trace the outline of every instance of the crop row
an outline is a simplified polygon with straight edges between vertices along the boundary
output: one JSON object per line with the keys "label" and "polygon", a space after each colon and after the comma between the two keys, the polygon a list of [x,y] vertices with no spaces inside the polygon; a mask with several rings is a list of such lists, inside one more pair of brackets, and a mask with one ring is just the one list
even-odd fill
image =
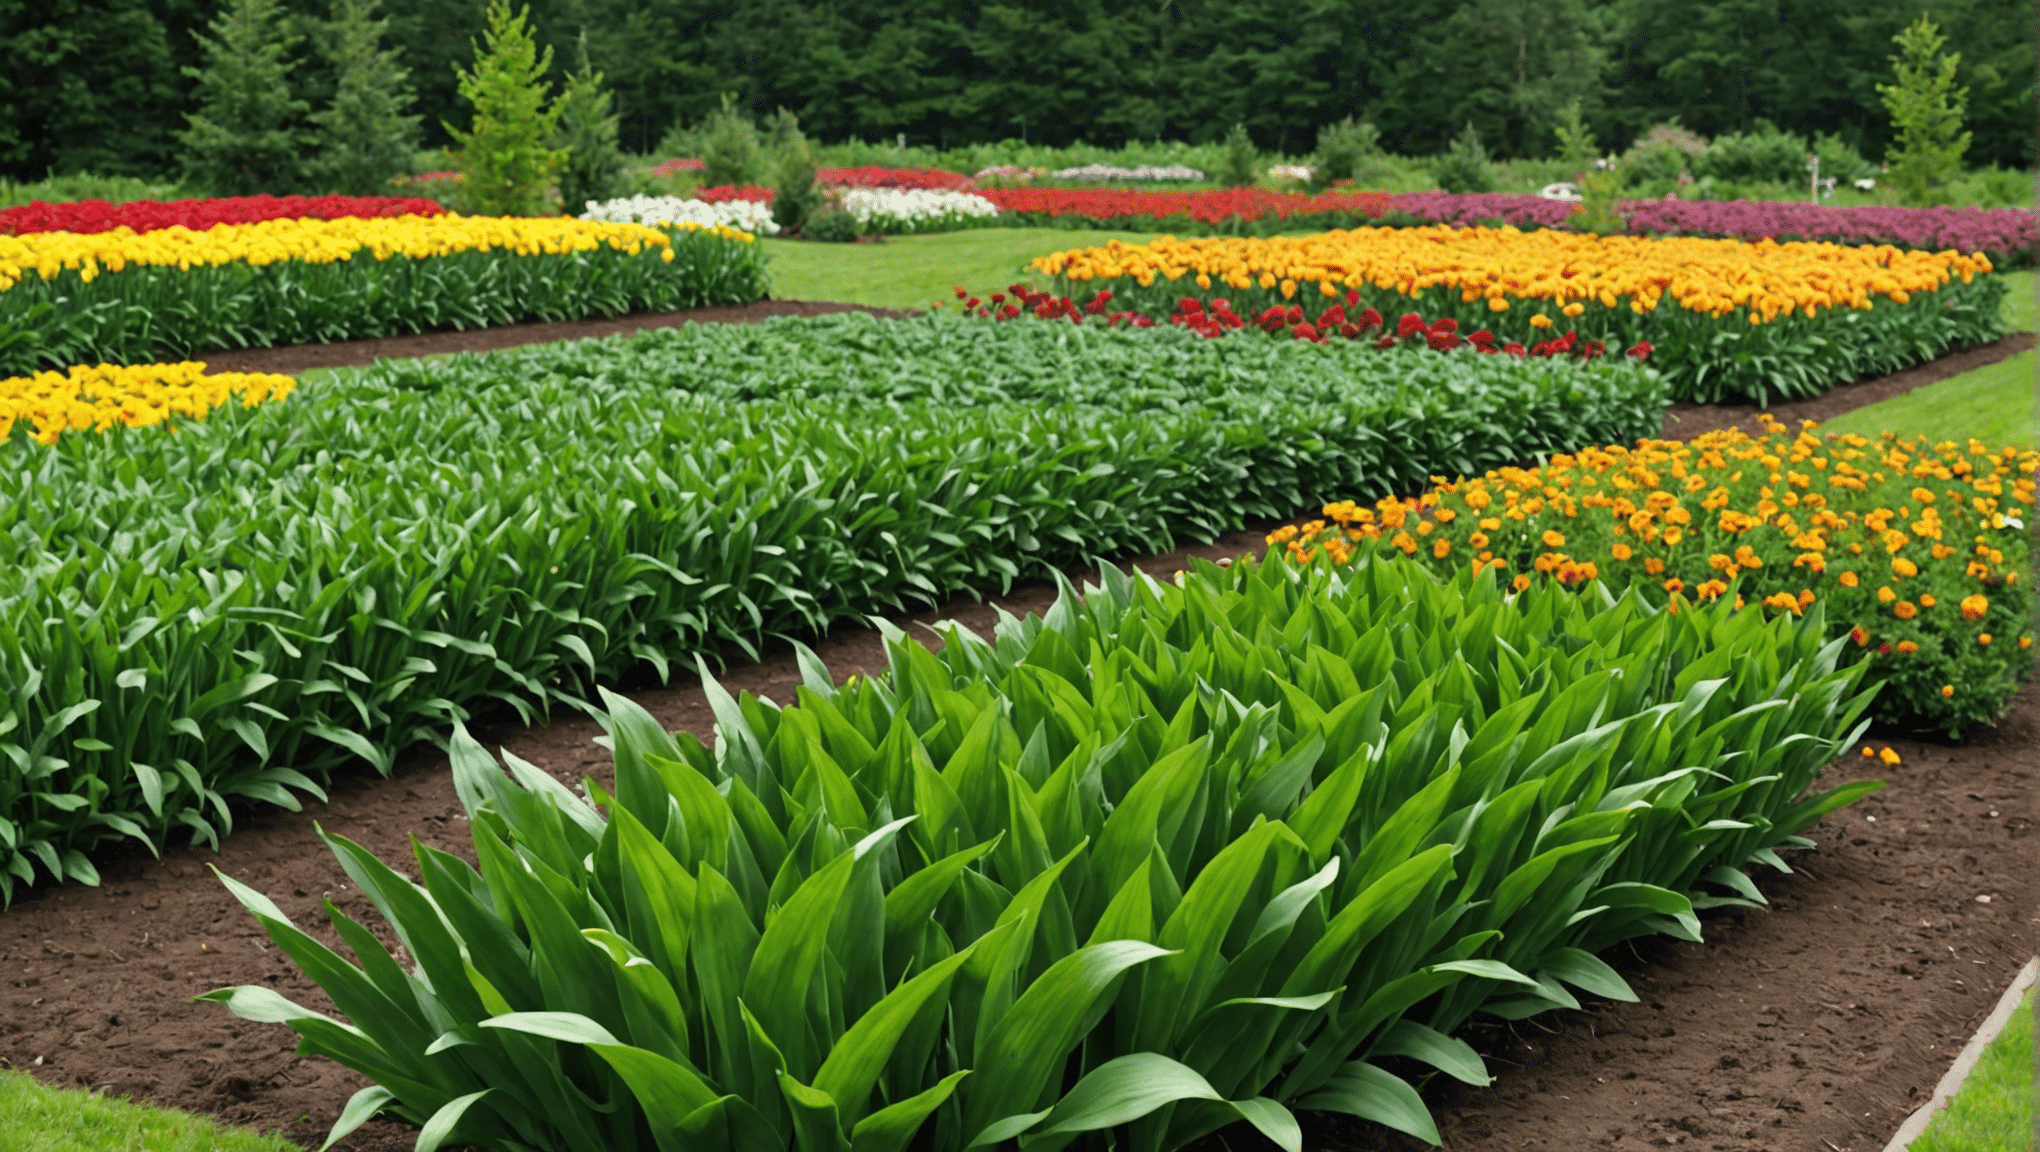
{"label": "crop row", "polygon": [[1498,340],[1534,344],[1556,327],[1611,347],[1649,346],[1676,399],[1708,403],[1740,396],[1756,402],[1800,398],[2002,336],[2004,283],[1984,256],[1844,246],[1823,243],[1753,244],[1733,240],[1608,238],[1558,232],[1439,227],[1339,231],[1299,237],[1173,239],[1066,250],[1035,259],[1033,269],[1059,278],[1069,291],[1110,291],[1113,306],[1163,319],[1185,299],[1225,298],[1238,313],[1297,305],[1366,304],[1389,316],[1407,312],[1452,319],[1463,329],[1489,329]]}
{"label": "crop row", "polygon": [[1264,564],[1200,565],[1171,586],[1105,569],[1103,585],[981,638],[953,626],[937,655],[895,632],[886,675],[839,688],[809,651],[793,707],[707,686],[718,729],[713,750],[609,696],[616,791],[579,794],[511,757],[512,779],[463,731],[451,751],[480,866],[418,844],[419,884],[339,836],[327,843],[412,956],[417,974],[330,902],[325,911],[362,960],[357,967],[299,930],[260,892],[228,885],[350,1020],[345,1024],[254,985],[209,994],[245,1017],[295,1027],[305,1045],[374,1079],[346,1109],[335,1135],[382,1109],[425,1127],[424,1138],[535,1152],[963,1149],[989,1145],[1052,1149],[1112,1128],[1116,1147],[1167,1152],[1243,1119],[1288,1152],[1301,1152],[1300,1111],[1344,1112],[1438,1142],[1416,1089],[1382,1063],[1396,1056],[1478,1085],[1490,1081],[1480,1056],[1454,1033],[1476,1013],[1516,1020],[1594,996],[1636,998],[1596,952],[1641,934],[1699,939],[1698,908],[1763,902],[1743,864],[1790,869],[1777,852],[1821,816],[1881,786],[1874,780],[1808,796],[1869,703],[1818,622],[1703,607],[1676,614],[1552,584],[1508,598],[1492,574],[1443,583],[1400,557],[1334,570],[1291,567],[1277,551]]}
{"label": "crop row", "polygon": [[538,320],[554,321],[756,300],[764,294],[763,257],[750,233],[689,224],[671,229],[564,219],[517,219],[408,216],[394,219],[278,220],[198,231],[177,227],[142,233],[43,233],[0,238],[0,373],[17,374],[102,361],[129,364],[178,359],[213,350],[376,338],[445,328],[468,329]]}
{"label": "crop row", "polygon": [[208,839],[228,829],[233,795],[290,803],[332,765],[361,756],[386,769],[394,753],[491,702],[534,713],[630,669],[818,629],[889,607],[1007,584],[1056,564],[1145,550],[1314,506],[1329,494],[1413,489],[1434,473],[1478,471],[1547,452],[1647,434],[1661,420],[1663,389],[1643,367],[1443,357],[1390,365],[1370,350],[1277,342],[1225,349],[1192,334],[849,317],[685,329],[439,362],[387,363],[251,408],[233,405],[167,430],[121,428],[38,445],[18,428],[0,456],[0,894],[45,872],[90,880],[84,849],[118,834],[159,845],[177,828]]}

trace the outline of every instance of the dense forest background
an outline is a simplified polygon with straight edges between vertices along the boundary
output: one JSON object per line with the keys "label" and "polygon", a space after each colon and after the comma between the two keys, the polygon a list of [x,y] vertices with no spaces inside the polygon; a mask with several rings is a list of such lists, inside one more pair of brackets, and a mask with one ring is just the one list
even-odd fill
{"label": "dense forest background", "polygon": [[[1054,145],[1160,139],[1211,141],[1242,120],[1264,150],[1307,153],[1320,126],[1353,114],[1372,120],[1391,152],[1433,155],[1470,120],[1498,157],[1550,154],[1557,110],[1579,97],[1604,148],[1617,151],[1651,125],[1673,120],[1706,136],[1745,129],[1762,117],[1795,134],[1836,133],[1871,159],[1881,157],[1890,125],[1874,88],[1891,77],[1892,36],[1925,10],[1962,57],[1957,81],[1968,86],[1969,165],[2027,166],[2035,144],[2033,0],[1406,0],[1391,6],[1339,0],[1037,0],[1024,4],[950,0],[531,0],[539,40],[556,46],[555,73],[573,65],[575,37],[585,30],[592,62],[614,86],[626,149],[650,153],[673,124],[699,122],[727,92],[760,115],[787,106],[813,138],[853,137],[943,147],[1013,138]],[[187,77],[217,0],[0,0],[0,176],[28,179],[82,171],[151,176],[175,169],[175,132],[185,127]],[[446,143],[443,121],[466,122],[453,80],[482,27],[484,0],[384,0],[392,36],[418,92],[429,144]],[[285,0],[308,36],[296,78],[315,107],[331,84],[310,47],[328,0]]]}

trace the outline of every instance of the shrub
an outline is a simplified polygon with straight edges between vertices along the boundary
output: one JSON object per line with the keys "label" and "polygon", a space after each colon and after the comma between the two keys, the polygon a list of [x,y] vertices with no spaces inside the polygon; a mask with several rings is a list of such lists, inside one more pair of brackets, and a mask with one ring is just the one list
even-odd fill
{"label": "shrub", "polygon": [[1432,164],[1432,174],[1441,189],[1455,194],[1492,192],[1494,187],[1494,178],[1488,155],[1473,124],[1469,121],[1462,132],[1453,140],[1447,152]]}
{"label": "shrub", "polygon": [[1228,187],[1246,187],[1254,185],[1260,176],[1261,155],[1244,123],[1235,123],[1224,139],[1221,160],[1215,175],[1219,183]]}
{"label": "shrub", "polygon": [[772,218],[784,231],[799,232],[823,203],[824,196],[816,181],[817,164],[810,146],[792,113],[781,108],[779,116],[775,193],[771,204]]}
{"label": "shrub", "polygon": [[1804,186],[1808,178],[1805,160],[1812,150],[1804,138],[1780,130],[1768,120],[1759,119],[1749,132],[1724,135],[1716,138],[1696,163],[1696,174],[1721,181],[1747,184],[1762,183]]}
{"label": "shrub", "polygon": [[749,116],[736,107],[734,94],[725,93],[719,110],[711,115],[699,138],[700,157],[704,163],[699,182],[704,186],[744,185],[756,182],[763,170],[757,132]]}
{"label": "shrub", "polygon": [[1328,187],[1337,181],[1354,179],[1361,161],[1378,151],[1379,131],[1369,122],[1348,117],[1338,122],[1325,126],[1319,133],[1316,152],[1313,158],[1313,184],[1318,188]]}
{"label": "shrub", "polygon": [[1876,167],[1864,158],[1853,146],[1835,134],[1820,134],[1815,137],[1812,152],[1820,158],[1819,174],[1823,180],[1834,178],[1839,186],[1845,187],[1860,179],[1876,176]]}
{"label": "shrub", "polygon": [[1944,38],[1925,13],[1894,38],[1901,54],[1891,58],[1896,82],[1877,86],[1896,133],[1886,157],[1891,187],[1906,204],[1946,202],[1945,184],[1960,174],[1960,163],[1972,137],[1961,129],[1968,88],[1955,88],[1953,79],[1961,58],[1959,53],[1936,57]]}
{"label": "shrub", "polygon": [[206,62],[204,68],[184,68],[184,74],[195,81],[192,99],[198,110],[185,115],[189,128],[179,135],[185,180],[215,195],[237,196],[294,191],[303,177],[304,119],[310,105],[292,96],[289,81],[297,63],[290,55],[303,39],[285,32],[286,14],[276,0],[231,0],[211,23],[212,37],[197,37]]}
{"label": "shrub", "polygon": [[512,15],[508,0],[490,0],[483,43],[476,46],[473,67],[459,73],[458,93],[476,108],[471,127],[465,131],[446,125],[459,147],[456,156],[462,177],[456,199],[470,214],[495,216],[546,215],[553,211],[551,184],[564,168],[568,157],[546,143],[558,126],[560,102],[548,102],[543,76],[551,65],[552,49],[539,52],[528,24],[528,7]]}
{"label": "shrub", "polygon": [[334,0],[334,15],[325,30],[326,54],[336,74],[336,87],[328,106],[310,117],[318,129],[312,169],[323,186],[345,194],[365,196],[387,193],[393,177],[408,173],[416,149],[420,117],[405,113],[416,97],[408,83],[408,72],[398,64],[398,51],[382,46],[389,21],[375,18],[377,0]]}
{"label": "shrub", "polygon": [[1584,121],[1580,99],[1575,98],[1562,109],[1554,133],[1559,146],[1558,159],[1564,163],[1569,177],[1577,178],[1576,174],[1585,171],[1600,156],[1598,142]]}
{"label": "shrub", "polygon": [[578,68],[567,77],[558,105],[560,118],[551,145],[566,156],[559,178],[560,199],[567,214],[580,215],[591,204],[605,202],[620,194],[626,183],[626,164],[618,142],[620,117],[612,112],[612,95],[603,85],[603,75],[593,70],[588,58],[585,30],[578,40]]}

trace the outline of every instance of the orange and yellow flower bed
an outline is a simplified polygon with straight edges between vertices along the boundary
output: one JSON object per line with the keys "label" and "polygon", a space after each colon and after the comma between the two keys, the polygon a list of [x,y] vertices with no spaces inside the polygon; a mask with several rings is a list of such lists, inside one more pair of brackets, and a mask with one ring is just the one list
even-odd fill
{"label": "orange and yellow flower bed", "polygon": [[0,379],[0,445],[9,439],[18,423],[32,430],[35,441],[53,446],[65,432],[103,432],[115,426],[146,427],[179,418],[202,420],[220,406],[236,402],[248,407],[285,398],[294,391],[297,382],[287,375],[234,373],[207,374],[203,362],[125,366],[103,365],[74,367],[65,372],[41,372],[30,376]]}
{"label": "orange and yellow flower bed", "polygon": [[[1618,347],[1650,342],[1677,398],[1709,401],[1733,394],[1754,397],[1810,395],[1884,365],[1899,366],[1923,344],[1935,347],[1997,338],[2003,286],[1986,255],[1821,243],[1601,236],[1554,231],[1435,226],[1398,229],[1360,228],[1299,237],[1162,239],[1059,251],[1032,261],[1034,270],[1058,277],[1070,288],[1111,288],[1118,304],[1163,318],[1184,296],[1226,298],[1235,311],[1357,292],[1386,316],[1405,311],[1451,316],[1465,329],[1489,328],[1498,340],[1529,343],[1557,329]],[[1828,347],[1841,334],[1851,338],[1850,347]]]}
{"label": "orange and yellow flower bed", "polygon": [[1872,713],[1888,722],[1955,735],[1996,718],[2032,665],[2025,520],[2032,512],[2039,453],[1969,444],[1817,436],[1810,421],[1796,433],[1767,418],[1761,436],[1729,432],[1557,455],[1543,468],[1501,470],[1436,486],[1415,499],[1385,498],[1370,510],[1346,501],[1324,507],[1325,520],[1280,529],[1268,539],[1296,562],[1345,564],[1361,554],[1408,555],[1447,575],[1468,572],[1521,590],[1540,580],[1631,587],[1675,612],[1682,602],[1734,596],[1739,606],[1797,615],[1819,609],[1847,647],[1874,661],[1873,678],[1887,682]]}

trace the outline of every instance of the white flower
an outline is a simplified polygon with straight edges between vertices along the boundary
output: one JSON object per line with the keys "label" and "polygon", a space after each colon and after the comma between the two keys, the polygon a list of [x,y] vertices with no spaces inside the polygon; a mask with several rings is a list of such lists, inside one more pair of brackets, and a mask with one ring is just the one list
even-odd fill
{"label": "white flower", "polygon": [[725,225],[761,235],[776,235],[781,229],[771,218],[769,205],[745,200],[732,200],[713,204],[697,200],[668,196],[635,196],[602,202],[588,201],[582,219],[613,222]]}
{"label": "white flower", "polygon": [[1092,164],[1056,170],[1050,174],[1053,178],[1063,180],[1114,181],[1202,181],[1206,175],[1199,170],[1180,165],[1156,166],[1142,165],[1132,168],[1100,164]]}
{"label": "white flower", "polygon": [[1877,183],[1874,178],[1866,177],[1853,181],[1853,186],[1858,189],[1864,191],[1873,191]]}
{"label": "white flower", "polygon": [[1558,182],[1546,186],[1537,194],[1541,197],[1560,201],[1577,202],[1583,199],[1581,192],[1577,185],[1570,182]]}
{"label": "white flower", "polygon": [[1272,177],[1285,178],[1300,180],[1309,180],[1314,172],[1314,167],[1306,165],[1277,165],[1268,168],[1268,175]]}
{"label": "white flower", "polygon": [[923,231],[969,218],[997,217],[999,210],[991,201],[975,194],[955,191],[872,188],[848,188],[841,193],[841,207],[863,227],[878,225],[878,230],[898,232]]}

